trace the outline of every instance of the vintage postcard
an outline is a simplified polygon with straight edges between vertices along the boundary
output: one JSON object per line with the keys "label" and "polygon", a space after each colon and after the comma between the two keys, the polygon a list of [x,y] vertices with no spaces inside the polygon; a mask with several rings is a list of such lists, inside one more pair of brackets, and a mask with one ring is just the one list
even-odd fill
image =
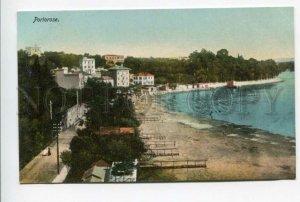
{"label": "vintage postcard", "polygon": [[21,11],[17,13],[18,44],[19,170],[20,184],[45,183],[123,183],[228,181],[296,179],[295,112],[294,33],[294,9],[290,7],[268,8],[157,9],[153,10],[104,10],[82,11]]}

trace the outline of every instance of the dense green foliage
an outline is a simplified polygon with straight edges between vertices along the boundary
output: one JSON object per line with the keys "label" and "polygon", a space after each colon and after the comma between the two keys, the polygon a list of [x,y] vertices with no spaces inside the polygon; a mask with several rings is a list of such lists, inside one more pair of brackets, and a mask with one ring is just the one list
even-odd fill
{"label": "dense green foliage", "polygon": [[189,55],[189,59],[185,60],[162,58],[142,58],[126,57],[124,64],[125,66],[131,68],[133,73],[144,72],[149,72],[155,75],[155,84],[168,83],[187,83],[210,82],[219,82],[231,80],[255,80],[269,78],[277,76],[281,70],[277,65],[274,60],[265,60],[259,61],[255,59],[251,58],[247,60],[240,56],[236,57],[230,56],[226,49],[221,49],[215,54],[202,48],[201,52],[195,51]]}
{"label": "dense green foliage", "polygon": [[[187,83],[210,82],[233,80],[253,80],[270,78],[278,75],[285,67],[279,67],[273,59],[265,60],[257,60],[253,58],[248,59],[248,60],[239,55],[236,57],[231,56],[226,49],[221,49],[215,53],[203,49],[200,51],[195,51],[189,55],[188,60],[181,59],[159,58],[143,58],[127,57],[123,65],[132,69],[131,73],[149,72],[155,75],[155,84],[170,83]],[[106,61],[99,55],[91,55],[87,53],[82,55],[65,53],[63,52],[46,52],[42,55],[49,61],[48,67],[52,68],[61,67],[79,67],[79,61],[84,56],[95,59],[95,67],[105,67],[107,68],[114,64],[106,64]]]}
{"label": "dense green foliage", "polygon": [[118,176],[127,175],[131,175],[133,171],[134,165],[135,164],[131,161],[126,162],[126,161],[124,162],[120,162],[115,164],[114,168],[112,170],[112,175]]}
{"label": "dense green foliage", "polygon": [[72,156],[72,152],[68,150],[64,150],[63,153],[62,151],[60,157],[64,165],[67,165],[65,166],[70,167],[71,163]]}
{"label": "dense green foliage", "polygon": [[[129,98],[124,95],[117,96],[117,89],[112,87],[108,84],[102,83],[97,81],[93,79],[89,79],[86,84],[84,89],[82,91],[82,99],[84,103],[87,103],[89,108],[92,109],[87,112],[87,120],[86,125],[89,130],[94,130],[99,129],[100,126],[121,126],[135,127],[139,124],[135,118],[134,114],[133,105]],[[127,88],[123,88],[122,91],[127,93],[128,89]]]}
{"label": "dense green foliage", "polygon": [[20,159],[19,163],[20,169],[22,168],[36,155],[50,143],[53,137],[51,130],[52,127],[50,118],[49,105],[50,99],[53,104],[53,119],[58,119],[65,110],[64,101],[65,95],[63,90],[57,87],[57,85],[52,76],[49,69],[49,65],[50,61],[44,57],[33,56],[29,57],[24,51],[18,51],[18,61],[19,105],[19,155]]}
{"label": "dense green foliage", "polygon": [[293,72],[294,70],[294,62],[280,62],[278,65],[278,66],[280,70],[280,71],[284,71],[288,70]]}
{"label": "dense green foliage", "polygon": [[[135,115],[132,103],[129,98],[124,94],[117,95],[117,89],[111,88],[108,84],[102,83],[92,79],[89,79],[82,93],[83,100],[88,106],[89,110],[86,115],[85,129],[77,131],[78,135],[73,138],[71,142],[70,148],[72,152],[72,156],[70,165],[71,169],[65,182],[81,182],[81,178],[85,170],[91,167],[92,163],[99,160],[104,160],[109,163],[115,162],[130,162],[137,158],[140,158],[144,150],[144,146],[139,137],[138,131],[136,129],[134,135],[119,135],[103,136],[96,134],[100,131],[100,127],[113,126],[135,127],[139,125],[139,123],[135,117]],[[131,167],[120,165],[121,172],[125,173],[130,172],[130,168]],[[125,88],[123,89],[118,89],[126,92],[129,90]],[[123,168],[129,168],[128,170],[127,170]]]}

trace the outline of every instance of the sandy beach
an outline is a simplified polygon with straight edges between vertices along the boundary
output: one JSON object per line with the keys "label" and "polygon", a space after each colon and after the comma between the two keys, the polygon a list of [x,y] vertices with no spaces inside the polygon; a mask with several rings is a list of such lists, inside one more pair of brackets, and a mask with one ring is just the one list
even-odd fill
{"label": "sandy beach", "polygon": [[202,118],[194,118],[181,113],[175,113],[166,111],[165,109],[153,102],[149,102],[145,103],[140,100],[135,103],[137,115],[148,117],[159,117],[159,121],[144,121],[139,128],[142,135],[149,134],[155,134],[165,136],[165,140],[177,142],[175,146],[179,154],[178,156],[160,156],[152,158],[148,162],[160,160],[186,160],[207,159],[207,168],[157,169],[140,169],[138,179],[141,182],[181,181],[211,181],[234,180],[265,180],[288,179],[294,179],[296,171],[295,144],[294,138],[277,135],[264,131],[234,124]]}

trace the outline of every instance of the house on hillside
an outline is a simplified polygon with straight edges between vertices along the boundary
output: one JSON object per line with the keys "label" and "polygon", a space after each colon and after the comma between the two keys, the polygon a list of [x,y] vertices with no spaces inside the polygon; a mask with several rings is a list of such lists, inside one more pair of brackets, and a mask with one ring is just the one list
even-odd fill
{"label": "house on hillside", "polygon": [[108,69],[109,70],[109,74],[114,80],[114,86],[117,87],[128,87],[130,83],[129,71],[132,69],[122,66],[117,66],[117,65]]}
{"label": "house on hillside", "polygon": [[80,67],[83,72],[90,74],[95,74],[95,59],[91,58],[83,57],[80,61]]}
{"label": "house on hillside", "polygon": [[103,160],[99,160],[93,164],[91,168],[85,171],[82,178],[82,181],[86,183],[92,183],[107,182],[109,181],[110,169],[111,168],[110,164],[109,164]]}
{"label": "house on hillside", "polygon": [[67,69],[66,68],[62,69],[63,68],[58,68],[54,70],[55,78],[55,80],[60,87],[67,89],[79,89],[83,88],[84,84],[84,77],[82,73],[80,72],[73,73],[69,73]]}
{"label": "house on hillside", "polygon": [[112,62],[113,64],[120,63],[124,63],[125,58],[124,55],[103,55],[103,57],[106,61],[106,63]]}
{"label": "house on hillside", "polygon": [[153,86],[154,84],[154,75],[150,73],[144,72],[136,74],[135,74],[133,78],[133,80],[134,84],[138,85],[149,86]]}
{"label": "house on hillside", "polygon": [[28,55],[29,56],[36,55],[40,56],[42,53],[41,48],[36,45],[33,47],[27,47],[26,46],[25,51]]}

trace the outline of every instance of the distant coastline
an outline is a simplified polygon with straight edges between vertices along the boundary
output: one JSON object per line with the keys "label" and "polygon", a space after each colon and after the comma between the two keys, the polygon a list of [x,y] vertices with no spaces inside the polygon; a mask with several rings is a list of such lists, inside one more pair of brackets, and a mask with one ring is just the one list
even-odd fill
{"label": "distant coastline", "polygon": [[[202,90],[206,90],[223,87],[226,87],[227,83],[225,82],[217,82],[213,83],[199,83],[201,84],[197,87],[195,84],[193,89],[193,84],[189,84],[183,85],[185,84],[180,84],[173,90],[174,89],[169,89],[165,91],[159,91],[157,95],[161,95],[169,93],[176,93],[193,91]],[[236,87],[249,86],[259,85],[270,84],[281,82],[284,81],[278,77],[275,77],[275,78],[259,80],[241,81],[235,81],[234,84]]]}

